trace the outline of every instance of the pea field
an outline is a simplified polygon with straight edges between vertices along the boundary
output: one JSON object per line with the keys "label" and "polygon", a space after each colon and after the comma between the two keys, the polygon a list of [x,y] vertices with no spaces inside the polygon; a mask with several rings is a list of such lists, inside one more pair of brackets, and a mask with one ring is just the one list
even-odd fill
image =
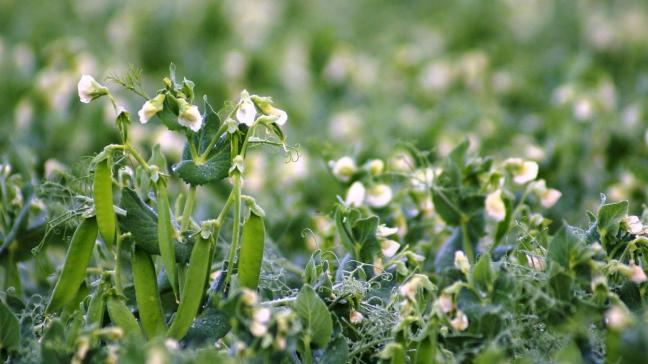
{"label": "pea field", "polygon": [[271,363],[275,364],[580,363],[648,363],[648,2],[637,0],[466,0],[444,1],[336,0],[36,1],[0,0],[0,363]]}

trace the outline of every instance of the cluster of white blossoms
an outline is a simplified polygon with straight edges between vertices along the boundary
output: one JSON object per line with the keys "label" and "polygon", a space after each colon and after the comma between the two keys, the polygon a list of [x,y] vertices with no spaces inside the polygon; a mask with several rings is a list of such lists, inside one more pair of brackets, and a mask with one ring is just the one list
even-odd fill
{"label": "cluster of white blossoms", "polygon": [[349,188],[346,195],[345,202],[346,205],[352,207],[359,207],[366,203],[370,206],[376,208],[382,208],[388,205],[393,196],[392,188],[388,185],[383,183],[379,183],[367,188],[359,181],[355,181]]}
{"label": "cluster of white blossoms", "polygon": [[[258,120],[275,123],[280,126],[284,125],[288,118],[286,112],[273,106],[271,98],[251,95],[246,90],[242,90],[235,114],[236,120],[229,118],[225,123],[231,125],[228,131],[233,132],[240,122],[250,127]],[[143,104],[138,113],[140,123],[145,124],[158,114],[164,110],[166,98],[171,97],[173,102],[177,104],[178,112],[177,123],[195,132],[199,131],[203,124],[203,118],[197,106],[192,104],[183,97],[173,97],[165,93],[160,93]],[[80,102],[88,103],[104,95],[109,95],[108,89],[99,83],[91,75],[83,75],[77,85]]]}
{"label": "cluster of white blossoms", "polygon": [[[513,183],[520,185],[524,185],[528,183],[527,187],[529,192],[533,193],[543,207],[548,209],[555,205],[562,196],[560,191],[546,186],[546,182],[542,179],[536,180],[538,173],[538,166],[536,162],[530,161],[525,161],[519,158],[510,158],[503,162],[504,169],[510,172]],[[497,222],[503,221],[506,217],[507,210],[504,198],[504,193],[501,187],[503,186],[504,180],[500,179],[499,187],[495,190],[487,195],[485,202],[485,210],[488,217]]]}
{"label": "cluster of white blossoms", "polygon": [[[382,208],[388,205],[391,201],[393,197],[393,192],[390,186],[384,183],[375,183],[367,187],[359,180],[352,183],[347,191],[345,199],[345,205],[352,207],[360,207],[366,203],[369,207]],[[350,156],[343,156],[337,160],[329,161],[329,166],[335,178],[342,182],[347,183],[360,171],[355,161]],[[383,173],[384,167],[384,161],[377,159],[373,159],[366,162],[362,169],[371,176],[377,176]]]}

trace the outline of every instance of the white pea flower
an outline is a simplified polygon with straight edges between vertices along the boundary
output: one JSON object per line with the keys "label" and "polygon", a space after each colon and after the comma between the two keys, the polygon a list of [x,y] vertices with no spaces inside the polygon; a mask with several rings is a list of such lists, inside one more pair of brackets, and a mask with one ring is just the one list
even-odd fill
{"label": "white pea flower", "polygon": [[189,104],[186,100],[182,99],[178,99],[178,101],[180,108],[178,119],[179,124],[188,128],[195,132],[199,131],[202,126],[203,120],[202,116],[196,105]]}
{"label": "white pea flower", "polygon": [[165,98],[165,94],[159,94],[152,99],[147,101],[146,101],[142,107],[138,112],[140,123],[145,124],[153,117],[159,112],[163,110],[163,105]]}
{"label": "white pea flower", "polygon": [[241,301],[246,305],[251,306],[255,305],[258,301],[258,296],[256,292],[252,290],[245,288],[243,288],[242,292]]}
{"label": "white pea flower", "polygon": [[239,122],[247,125],[248,126],[252,126],[255,120],[257,111],[255,106],[250,97],[249,93],[245,89],[241,93],[240,99],[236,113],[236,118]]}
{"label": "white pea flower", "polygon": [[169,338],[164,341],[164,343],[165,347],[170,350],[178,350],[179,348],[179,342],[173,339]]}
{"label": "white pea flower", "polygon": [[648,279],[642,267],[638,265],[632,264],[630,266],[631,271],[630,278],[631,281],[637,284],[639,284],[647,281]]}
{"label": "white pea flower", "polygon": [[383,172],[384,168],[384,163],[382,160],[378,159],[374,159],[367,161],[364,166],[364,168],[368,171],[370,175],[374,176],[378,176],[379,175]]}
{"label": "white pea flower", "polygon": [[388,227],[384,224],[380,224],[377,228],[376,234],[378,238],[379,237],[385,238],[394,234],[398,233],[398,227]]}
{"label": "white pea flower", "polygon": [[513,177],[513,182],[517,184],[524,184],[531,181],[535,180],[538,174],[538,170],[539,168],[537,163],[533,161],[525,161],[519,158],[509,158],[504,162],[505,166],[509,168]]}
{"label": "white pea flower", "polygon": [[416,274],[405,283],[399,287],[399,291],[400,295],[407,298],[411,301],[415,301],[416,297],[416,293],[418,292],[419,288],[424,288],[431,291],[434,287],[430,281],[426,276],[420,274]]}
{"label": "white pea flower", "polygon": [[360,323],[363,319],[364,317],[362,313],[358,311],[354,310],[352,311],[351,311],[349,319],[350,323],[355,324],[356,324]]}
{"label": "white pea flower", "polygon": [[562,194],[560,191],[552,188],[547,188],[540,196],[540,201],[541,205],[545,208],[550,208],[557,203],[557,201],[561,198]]}
{"label": "white pea flower", "polygon": [[413,176],[411,179],[410,183],[415,190],[422,192],[427,190],[431,186],[436,173],[435,173],[434,169],[430,168],[423,169],[419,169],[415,171]]}
{"label": "white pea flower", "polygon": [[79,98],[82,103],[89,103],[95,99],[107,94],[108,94],[108,89],[99,83],[91,76],[86,74],[82,76],[77,85],[78,93]]}
{"label": "white pea flower", "polygon": [[342,182],[348,182],[356,171],[357,167],[354,160],[348,156],[344,156],[336,161],[329,162],[330,167],[332,168],[332,172],[335,177]]}
{"label": "white pea flower", "polygon": [[347,192],[346,198],[345,200],[345,204],[351,207],[359,207],[363,204],[365,197],[366,192],[365,188],[361,182],[357,181],[352,184]]}
{"label": "white pea flower", "polygon": [[537,177],[539,168],[537,163],[533,161],[524,161],[521,168],[515,173],[514,172],[513,181],[518,184],[524,184],[533,180]]}
{"label": "white pea flower", "polygon": [[622,329],[631,323],[631,319],[627,311],[623,308],[619,306],[615,305],[606,311],[605,316],[605,322],[607,325],[609,327],[616,330],[620,330]]}
{"label": "white pea flower", "polygon": [[268,331],[268,325],[267,325],[270,320],[271,316],[271,310],[267,308],[259,308],[254,310],[253,314],[253,318],[252,322],[250,326],[250,331],[254,336],[259,337],[264,336]]}
{"label": "white pea flower", "polygon": [[506,216],[506,207],[501,195],[503,192],[499,189],[494,192],[490,193],[485,200],[485,209],[488,216],[494,220],[498,222],[504,220]]}
{"label": "white pea flower", "polygon": [[630,234],[637,235],[642,233],[644,228],[644,227],[641,221],[638,216],[634,215],[629,215],[624,218],[623,223],[623,224],[625,228]]}
{"label": "white pea flower", "polygon": [[385,239],[380,242],[382,252],[385,257],[389,258],[395,255],[399,248],[400,248],[400,244],[397,242],[393,240],[387,239]]}
{"label": "white pea flower", "polygon": [[366,198],[367,202],[371,207],[380,208],[385,207],[391,201],[393,194],[390,186],[385,184],[376,184],[368,189]]}
{"label": "white pea flower", "polygon": [[256,321],[252,321],[250,325],[250,331],[254,336],[259,337],[263,336],[268,333],[268,326],[262,323]]}
{"label": "white pea flower", "polygon": [[467,275],[469,273],[470,269],[470,263],[462,250],[456,250],[455,253],[454,262],[454,266],[458,269],[463,273]]}
{"label": "white pea flower", "polygon": [[544,258],[539,256],[528,254],[526,256],[528,265],[536,271],[541,272],[545,270],[545,263]]}
{"label": "white pea flower", "polygon": [[463,311],[458,310],[454,319],[451,320],[451,324],[454,329],[458,331],[463,331],[467,329],[469,324],[467,316],[462,312]]}
{"label": "white pea flower", "polygon": [[439,297],[437,300],[437,304],[443,313],[448,313],[452,311],[454,307],[454,303],[451,295],[447,293],[443,292]]}

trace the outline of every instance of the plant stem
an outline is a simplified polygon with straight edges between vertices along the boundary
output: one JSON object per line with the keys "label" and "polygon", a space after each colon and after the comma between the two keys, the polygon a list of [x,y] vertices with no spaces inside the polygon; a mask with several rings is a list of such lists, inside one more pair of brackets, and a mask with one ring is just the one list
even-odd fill
{"label": "plant stem", "polygon": [[463,242],[463,249],[469,262],[473,263],[474,259],[472,247],[468,233],[467,223],[466,219],[462,218],[461,221],[461,231]]}
{"label": "plant stem", "polygon": [[233,229],[232,240],[228,257],[228,267],[224,285],[226,290],[229,285],[234,264],[234,260],[239,241],[240,220],[241,206],[241,178],[239,170],[233,172],[232,176],[234,185],[232,190],[234,207]]}
{"label": "plant stem", "polygon": [[123,288],[121,277],[122,266],[121,261],[121,254],[123,238],[122,236],[118,236],[117,240],[115,256],[115,267],[114,271],[115,289],[119,294],[123,294]]}
{"label": "plant stem", "polygon": [[191,214],[192,214],[195,202],[196,190],[196,185],[190,185],[189,193],[188,193],[183,212],[180,231],[181,235],[184,231],[186,231],[189,226],[191,219]]}
{"label": "plant stem", "polygon": [[125,149],[129,152],[129,154],[133,156],[136,160],[144,169],[147,173],[150,173],[150,167],[148,164],[139,153],[136,149],[131,146],[127,141],[124,145]]}
{"label": "plant stem", "polygon": [[311,340],[310,336],[307,334],[304,338],[304,363],[307,364],[312,364],[313,360],[313,359],[310,346]]}

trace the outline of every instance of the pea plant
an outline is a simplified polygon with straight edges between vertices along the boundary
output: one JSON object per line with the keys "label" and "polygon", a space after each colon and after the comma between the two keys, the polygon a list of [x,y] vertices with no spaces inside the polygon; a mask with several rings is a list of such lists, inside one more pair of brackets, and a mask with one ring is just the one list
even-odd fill
{"label": "pea plant", "polygon": [[[403,142],[389,158],[335,155],[327,168],[343,193],[330,197],[330,212],[311,216],[312,226],[303,236],[309,249],[302,265],[284,258],[266,228],[265,213],[252,196],[245,194],[244,181],[250,150],[263,146],[293,153],[283,132],[288,117],[271,99],[242,91],[238,100],[216,111],[204,96],[202,110],[195,104],[193,81],[178,81],[174,65],[152,98],[141,85],[138,70],[110,79],[145,100],[137,114],[140,124],[160,124],[185,138],[180,160],[171,165],[158,145],[149,149],[134,142],[131,117],[108,88],[86,74],[77,84],[81,103],[107,99],[113,109],[120,143],[106,145],[75,175],[70,173],[58,183],[26,180],[6,161],[0,170],[2,293],[0,303],[0,355],[8,362],[204,363],[211,362],[345,363],[642,362],[648,336],[645,311],[648,240],[647,214],[631,215],[627,201],[609,202],[604,195],[597,211],[585,214],[589,221],[583,228],[549,220],[544,214],[562,198],[561,192],[545,184],[536,162],[514,157],[499,161],[474,153],[466,140],[441,159]],[[216,205],[214,217],[200,218],[204,205]],[[56,249],[67,252],[57,257]]]}

